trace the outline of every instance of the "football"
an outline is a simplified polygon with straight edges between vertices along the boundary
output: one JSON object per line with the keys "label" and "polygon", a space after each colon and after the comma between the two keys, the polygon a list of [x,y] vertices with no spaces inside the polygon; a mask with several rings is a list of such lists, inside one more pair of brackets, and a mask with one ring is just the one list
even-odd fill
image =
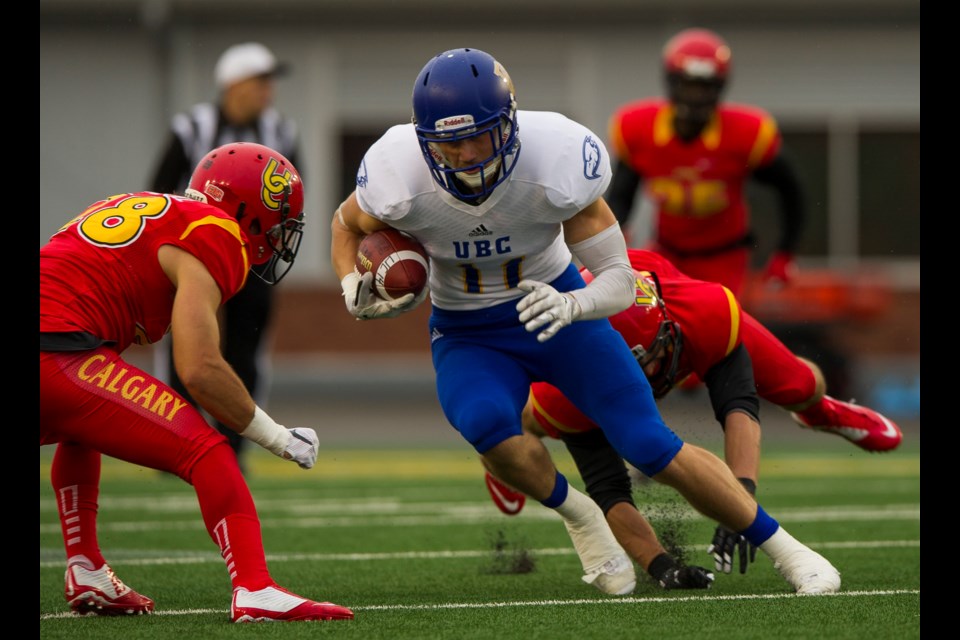
{"label": "football", "polygon": [[427,285],[429,270],[429,260],[426,251],[419,241],[406,233],[393,229],[384,229],[365,236],[359,245],[356,257],[356,267],[361,276],[367,272],[373,272],[373,288],[376,295],[385,300],[393,300],[410,293],[418,296]]}

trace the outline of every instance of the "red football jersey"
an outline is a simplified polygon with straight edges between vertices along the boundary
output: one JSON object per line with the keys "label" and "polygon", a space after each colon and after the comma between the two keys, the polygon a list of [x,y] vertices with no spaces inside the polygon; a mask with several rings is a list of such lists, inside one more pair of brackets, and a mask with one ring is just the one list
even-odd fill
{"label": "red football jersey", "polygon": [[749,229],[749,215],[745,191],[745,181],[751,172],[773,160],[779,152],[783,140],[774,118],[760,108],[745,105],[721,104],[709,124],[698,138],[688,143],[681,141],[673,129],[673,108],[667,99],[655,98],[632,102],[618,109],[610,119],[610,151],[642,177],[645,194],[656,206],[656,240],[666,248],[681,253],[695,253],[728,246],[743,238]]}
{"label": "red football jersey", "polygon": [[157,343],[169,329],[175,288],[160,266],[157,255],[160,245],[174,245],[192,254],[204,264],[218,285],[224,302],[243,287],[250,267],[247,241],[235,220],[218,208],[185,198],[149,192],[116,195],[95,203],[60,229],[40,251],[40,332],[66,332],[85,331],[111,342],[114,349],[121,351],[132,344]]}
{"label": "red football jersey", "polygon": [[[655,272],[659,280],[666,309],[670,317],[680,325],[683,338],[683,348],[678,365],[677,383],[694,372],[702,379],[709,369],[731,353],[741,342],[741,310],[735,296],[720,284],[691,279],[660,255],[646,250],[628,249],[631,264],[638,275],[636,302],[625,310],[610,317],[610,322],[630,347],[640,344],[649,348],[650,336],[656,332],[656,326],[652,326],[648,309],[652,302],[644,274]],[[574,432],[592,429],[596,426],[553,386],[539,382],[532,385],[530,395],[535,416],[550,436],[557,437],[559,431]]]}
{"label": "red football jersey", "polygon": [[[683,339],[683,349],[679,360],[677,382],[694,372],[703,379],[709,369],[728,355],[741,341],[740,329],[741,311],[735,296],[720,284],[691,279],[678,271],[674,265],[658,254],[646,250],[630,249],[628,253],[634,270],[640,274],[655,272],[659,280],[667,313],[681,328]],[[650,326],[644,326],[646,316],[642,306],[651,302],[643,294],[639,284],[636,304],[610,318],[611,323],[631,347],[648,342],[645,337],[651,334]]]}

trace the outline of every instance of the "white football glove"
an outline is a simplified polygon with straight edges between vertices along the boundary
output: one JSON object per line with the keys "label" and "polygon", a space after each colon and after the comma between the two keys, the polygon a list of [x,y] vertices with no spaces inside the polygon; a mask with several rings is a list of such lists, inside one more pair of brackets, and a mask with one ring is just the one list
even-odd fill
{"label": "white football glove", "polygon": [[310,428],[298,428],[290,429],[278,424],[257,405],[251,422],[239,434],[278,456],[296,462],[301,468],[308,469],[313,467],[317,459],[319,442],[316,432]]}
{"label": "white football glove", "polygon": [[519,313],[519,321],[525,324],[525,329],[529,332],[534,332],[547,324],[546,328],[537,335],[537,340],[542,343],[553,337],[559,330],[575,321],[580,314],[580,306],[570,295],[561,293],[548,284],[532,280],[521,280],[517,285],[519,289],[528,292],[518,303],[516,308]]}
{"label": "white football glove", "polygon": [[390,318],[398,316],[415,308],[426,298],[428,290],[426,286],[419,296],[410,293],[392,301],[383,300],[375,296],[372,285],[373,273],[369,271],[362,276],[355,270],[346,275],[341,281],[343,294],[348,311],[357,318],[363,320],[379,318]]}
{"label": "white football glove", "polygon": [[289,429],[291,437],[282,454],[282,458],[296,462],[302,469],[311,469],[317,461],[319,440],[317,435],[313,428],[293,428]]}

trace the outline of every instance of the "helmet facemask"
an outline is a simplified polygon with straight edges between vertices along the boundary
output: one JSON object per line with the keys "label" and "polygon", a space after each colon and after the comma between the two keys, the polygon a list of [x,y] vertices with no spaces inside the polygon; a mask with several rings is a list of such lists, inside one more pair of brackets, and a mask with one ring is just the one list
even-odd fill
{"label": "helmet facemask", "polygon": [[[269,284],[276,284],[283,278],[292,267],[299,249],[303,231],[304,221],[304,214],[302,210],[297,216],[292,216],[289,200],[292,190],[288,184],[284,189],[280,209],[280,221],[268,229],[263,235],[265,242],[258,249],[263,252],[268,247],[273,253],[263,265],[255,266],[251,269],[254,274]],[[259,220],[255,220],[250,227],[253,232],[253,225],[259,226]]]}
{"label": "helmet facemask", "polygon": [[[662,296],[662,290],[657,273],[651,272],[648,280],[653,286],[646,291],[650,295],[651,308],[657,308],[660,319],[656,334],[649,345],[638,344],[630,349],[648,380],[656,399],[664,397],[673,387],[676,382],[683,345],[681,327],[670,318]],[[648,367],[656,363],[659,365],[648,373]],[[653,316],[647,316],[648,322]]]}
{"label": "helmet facemask", "polygon": [[711,120],[718,107],[724,86],[724,81],[716,78],[695,78],[680,74],[669,74],[667,78],[668,93],[675,113],[677,130],[681,137],[685,139],[692,139],[699,135]]}
{"label": "helmet facemask", "polygon": [[[679,324],[666,318],[661,324],[653,341],[647,348],[642,345],[635,345],[631,350],[639,365],[644,371],[649,381],[655,398],[659,399],[665,396],[674,386],[679,366],[679,360],[682,349],[682,336]],[[655,362],[659,358],[663,358],[658,367],[652,374],[646,374],[646,367]]]}
{"label": "helmet facemask", "polygon": [[[470,201],[481,201],[490,195],[495,187],[502,183],[513,169],[519,155],[519,144],[516,137],[514,121],[499,115],[490,122],[449,131],[443,129],[440,122],[435,131],[427,132],[417,129],[420,145],[435,180],[445,189],[461,200]],[[478,163],[464,167],[452,167],[443,150],[444,145],[482,137],[484,141],[488,140],[492,153]]]}

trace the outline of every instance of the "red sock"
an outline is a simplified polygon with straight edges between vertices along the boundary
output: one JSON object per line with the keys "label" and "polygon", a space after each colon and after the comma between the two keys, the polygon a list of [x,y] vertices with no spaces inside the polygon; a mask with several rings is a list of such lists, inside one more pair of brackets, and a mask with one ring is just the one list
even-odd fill
{"label": "red sock", "polygon": [[195,488],[204,522],[211,537],[219,547],[227,566],[234,589],[241,587],[255,591],[274,584],[267,568],[261,534],[260,524],[252,497],[239,468],[235,454],[226,442],[216,446],[200,459],[193,469],[191,481]]}
{"label": "red sock", "polygon": [[55,491],[66,554],[68,564],[79,556],[85,556],[89,562],[91,570],[100,568],[105,562],[98,545],[96,522],[98,510],[98,500],[101,459],[99,452],[76,444],[60,443],[56,450],[51,467],[51,483]]}
{"label": "red sock", "polygon": [[233,588],[243,587],[250,591],[255,591],[274,584],[267,567],[263,549],[259,519],[254,515],[234,514],[223,519],[215,527],[212,536],[219,547],[229,572]]}

